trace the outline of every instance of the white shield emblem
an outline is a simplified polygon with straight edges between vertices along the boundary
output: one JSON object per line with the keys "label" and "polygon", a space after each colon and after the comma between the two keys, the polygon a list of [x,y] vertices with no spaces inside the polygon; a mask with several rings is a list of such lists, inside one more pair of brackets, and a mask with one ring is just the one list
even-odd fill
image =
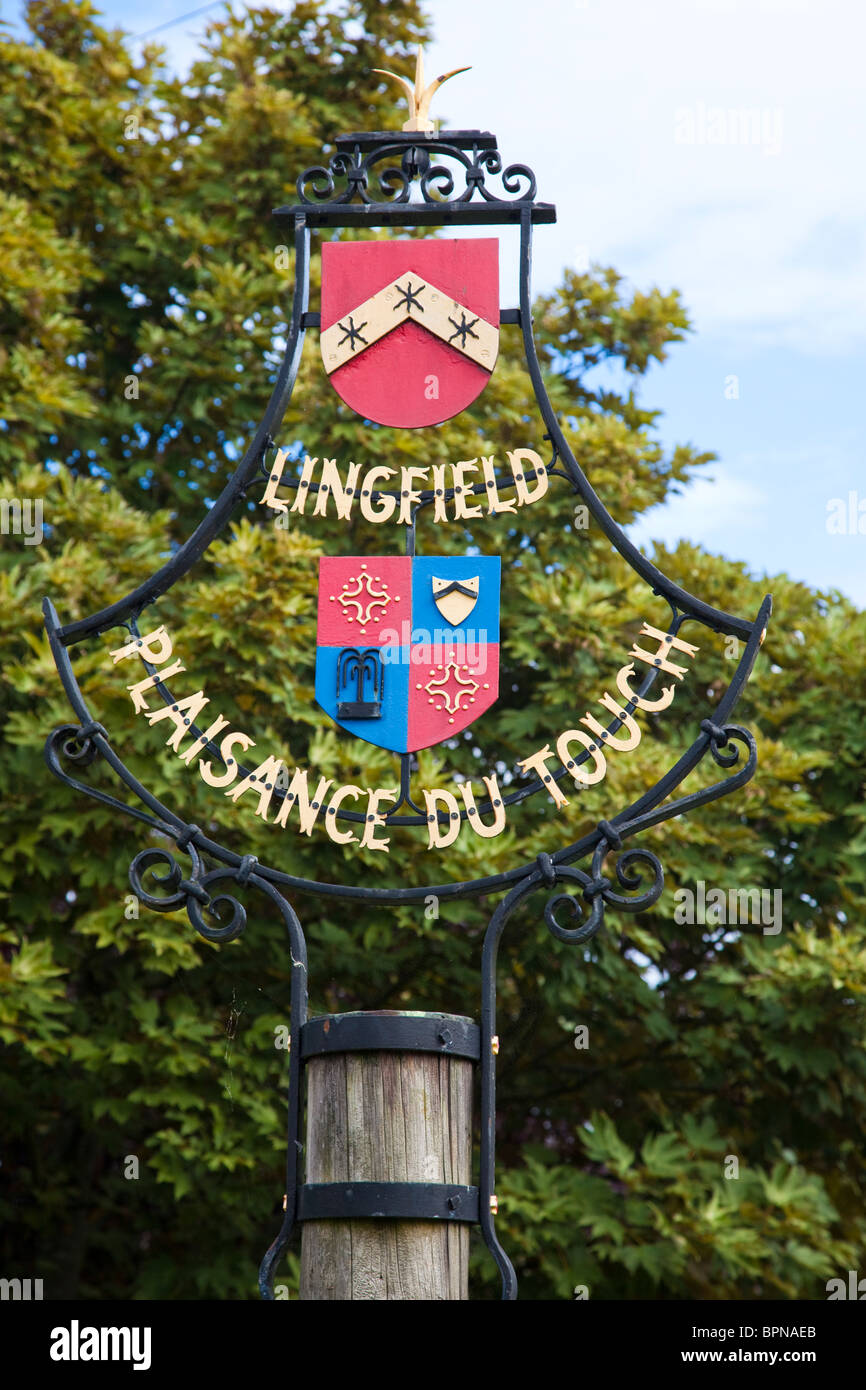
{"label": "white shield emblem", "polygon": [[462,624],[474,607],[478,599],[480,576],[476,576],[463,580],[432,577],[433,598],[438,611],[449,624],[456,625]]}

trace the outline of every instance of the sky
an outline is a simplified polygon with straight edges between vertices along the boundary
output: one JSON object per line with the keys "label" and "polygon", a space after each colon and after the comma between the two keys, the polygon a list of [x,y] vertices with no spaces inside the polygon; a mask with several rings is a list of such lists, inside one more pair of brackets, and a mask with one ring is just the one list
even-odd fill
{"label": "sky", "polygon": [[[866,607],[866,428],[861,404],[866,363],[866,183],[862,175],[866,129],[863,65],[866,7],[856,0],[546,0],[426,0],[436,39],[424,52],[428,75],[471,64],[438,94],[432,111],[453,127],[495,131],[505,162],[527,162],[537,174],[539,200],[557,203],[558,224],[536,230],[534,290],[551,291],[567,266],[613,265],[633,289],[680,289],[695,331],[639,383],[640,403],[664,411],[657,430],[666,447],[687,442],[719,456],[681,496],[645,514],[629,533],[645,550],[653,538],[672,544],[683,537],[748,565],[756,577],[784,571],[824,592],[839,590]],[[174,24],[196,6],[187,0],[152,0],[147,7],[102,0],[101,12],[133,34],[170,24],[153,38],[166,45],[172,66],[183,72],[209,19],[219,17],[222,6]],[[516,303],[516,247],[508,232],[504,236],[502,305]]]}

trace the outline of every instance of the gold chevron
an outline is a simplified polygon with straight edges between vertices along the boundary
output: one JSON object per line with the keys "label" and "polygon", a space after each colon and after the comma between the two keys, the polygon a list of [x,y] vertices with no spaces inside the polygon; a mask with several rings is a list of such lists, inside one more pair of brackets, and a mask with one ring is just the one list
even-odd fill
{"label": "gold chevron", "polygon": [[492,371],[497,357],[499,337],[498,327],[473,314],[452,297],[439,290],[414,272],[408,270],[320,333],[320,344],[325,370],[329,374],[354,358],[408,319],[420,324],[436,336],[488,371]]}

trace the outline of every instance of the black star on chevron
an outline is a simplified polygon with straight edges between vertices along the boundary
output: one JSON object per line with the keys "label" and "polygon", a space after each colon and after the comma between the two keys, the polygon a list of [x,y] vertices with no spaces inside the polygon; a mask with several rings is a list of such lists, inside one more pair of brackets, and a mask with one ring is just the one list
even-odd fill
{"label": "black star on chevron", "polygon": [[478,321],[478,316],[467,323],[465,312],[461,312],[461,323],[458,325],[453,318],[449,318],[449,322],[455,327],[455,332],[450,336],[449,341],[450,342],[459,335],[461,339],[460,347],[465,348],[466,344],[467,335],[477,340],[479,336],[472,331],[473,327]]}
{"label": "black star on chevron", "polygon": [[394,305],[394,311],[405,308],[407,310],[414,306],[418,308],[421,312],[424,312],[424,307],[419,301],[418,296],[426,287],[423,283],[413,289],[411,285],[411,276],[407,281],[407,286],[403,287],[398,284],[395,289],[404,297]]}
{"label": "black star on chevron", "polygon": [[356,346],[355,341],[356,337],[363,344],[368,345],[367,341],[362,335],[361,330],[367,325],[366,321],[357,327],[354,324],[353,317],[349,315],[348,324],[340,322],[339,326],[344,332],[344,337],[340,340],[339,347],[349,339],[351,350],[354,351]]}

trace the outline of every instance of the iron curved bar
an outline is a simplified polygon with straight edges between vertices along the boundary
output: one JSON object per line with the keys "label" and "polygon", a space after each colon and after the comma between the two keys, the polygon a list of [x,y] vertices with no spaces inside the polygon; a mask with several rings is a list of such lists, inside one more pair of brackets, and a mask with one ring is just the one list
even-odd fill
{"label": "iron curved bar", "polygon": [[533,336],[530,293],[532,242],[532,219],[521,211],[520,234],[520,299],[521,323],[525,353],[535,396],[555,448],[582,498],[599,527],[635,572],[639,574],[655,592],[667,598],[669,602],[716,631],[733,634],[745,639],[750,635],[751,626],[747,621],[709,605],[671,581],[632,543],[610,515],[578,464],[564,435],[546,390]]}
{"label": "iron curved bar", "polygon": [[[441,899],[475,897],[498,891],[522,880],[531,866],[526,864],[503,873],[465,882],[387,889],[319,882],[262,866],[257,871],[270,882],[305,892],[347,899],[365,899],[396,904],[420,900],[432,893]],[[659,805],[703,758],[713,742],[709,734],[703,729],[673,767],[649,791],[615,817],[611,823],[617,827]],[[153,796],[116,755],[104,730],[87,736],[121,781],[158,817],[154,827],[176,839],[187,831],[187,823]],[[84,726],[98,729],[72,671],[70,656],[57,635],[57,616],[50,599],[44,602],[47,629],[54,659],[72,708]],[[736,702],[760,642],[757,626],[743,654],[735,680],[714,712],[716,720],[725,719]],[[238,866],[243,858],[196,830],[195,843],[201,851],[226,864]],[[557,864],[569,863],[595,848],[599,832],[593,831],[553,855]],[[59,778],[92,794],[94,790],[69,777],[56,759],[48,764]],[[664,807],[645,824],[654,824],[679,812]],[[133,809],[108,797],[107,803],[136,815]],[[702,800],[685,799],[690,805],[703,804],[704,792],[692,794]],[[106,795],[100,792],[96,799],[106,801]]]}
{"label": "iron curved bar", "polygon": [[[285,1213],[279,1231],[261,1261],[258,1280],[261,1297],[266,1301],[274,1301],[273,1283],[275,1268],[290,1239],[297,1211],[298,1167],[302,1147],[300,1139],[300,1076],[301,1058],[300,1031],[307,1018],[308,970],[306,943],[299,918],[290,904],[273,884],[257,872],[249,872],[246,881],[255,889],[265,894],[277,907],[285,923],[289,939],[291,960],[289,1062]],[[206,877],[207,884],[221,877],[237,877],[238,869],[215,870]]]}
{"label": "iron curved bar", "polygon": [[[190,843],[185,849],[193,856],[194,872],[191,880],[185,880],[179,865],[167,851],[148,849],[138,853],[130,867],[130,882],[134,890],[150,908],[164,913],[184,906],[195,931],[209,942],[223,943],[239,937],[247,925],[246,909],[231,894],[223,893],[212,896],[209,889],[227,879],[261,892],[278,908],[287,930],[292,968],[290,985],[289,1068],[287,1099],[287,1135],[284,1215],[279,1231],[261,1261],[258,1278],[259,1295],[266,1301],[274,1301],[273,1283],[276,1266],[290,1239],[297,1213],[298,1170],[302,1145],[300,1139],[300,1076],[301,1058],[300,1031],[307,1018],[308,968],[306,943],[299,919],[291,905],[275,887],[255,871],[256,859],[247,855],[238,866],[217,868],[203,875],[199,875],[200,859]],[[176,890],[157,898],[143,888],[142,873],[152,869],[156,855],[168,864],[168,873],[157,881],[160,886]],[[219,904],[227,904],[231,910],[231,920],[218,928],[211,927],[204,920],[203,909],[216,915]]]}
{"label": "iron curved bar", "polygon": [[[732,681],[715,710],[716,720],[723,722],[727,719],[750,676],[772,611],[772,598],[766,596],[751,627],[751,634]],[[411,799],[408,793],[408,775],[405,754],[401,764],[400,800],[386,819],[388,825],[426,825],[427,816]],[[687,766],[679,761],[665,777],[645,794],[641,804],[648,798],[652,799],[660,785],[665,788],[655,800],[663,799],[683,778],[694,764]],[[503,805],[508,806],[518,804],[545,788],[543,782],[537,778],[526,786],[502,796]],[[692,615],[680,614],[672,607],[671,633],[676,634],[685,620],[702,621]],[[658,676],[658,672],[650,668],[638,693],[641,698],[649,692]],[[363,813],[337,810],[338,818],[361,823],[364,819]],[[155,686],[166,704],[175,704],[171,691],[161,681]],[[608,734],[615,734],[623,722],[614,716],[606,726]],[[489,797],[479,805],[479,815],[488,815],[494,808]],[[568,776],[567,768],[562,767],[551,775],[553,781],[559,783]],[[417,815],[398,815],[399,807],[406,803],[413,807]],[[210,741],[205,746],[213,756],[221,760],[218,747]],[[579,765],[588,760],[589,754],[585,750],[573,760]],[[629,701],[623,708],[632,715],[637,707],[636,701]],[[191,735],[198,738],[201,732],[194,723],[190,728]],[[239,776],[244,777],[249,774],[249,769],[240,765]],[[155,675],[158,669],[145,662],[149,674]],[[462,821],[469,819],[465,809],[458,812]],[[282,800],[284,792],[276,791],[277,798]],[[139,634],[133,624],[130,629],[135,636]],[[684,756],[687,760],[693,750],[689,749]],[[440,813],[440,820],[445,820],[445,813]]]}
{"label": "iron curved bar", "polygon": [[[496,1059],[499,1049],[496,1027],[496,971],[499,946],[507,923],[517,907],[541,886],[554,890],[558,883],[578,885],[591,908],[584,921],[584,910],[572,895],[551,893],[543,913],[550,934],[564,943],[579,944],[590,940],[602,927],[606,903],[633,912],[644,910],[656,903],[665,885],[662,864],[651,851],[638,847],[621,853],[616,864],[617,880],[622,887],[639,888],[642,878],[632,870],[636,862],[652,869],[653,881],[643,893],[631,898],[617,892],[600,871],[603,861],[611,846],[619,850],[623,839],[604,821],[594,853],[590,874],[559,864],[546,854],[539,854],[533,867],[496,907],[485,933],[482,955],[481,1062],[481,1127],[479,1173],[479,1216],[483,1237],[501,1273],[503,1300],[511,1301],[517,1298],[517,1277],[512,1263],[498,1239],[495,1228],[495,1157]],[[556,910],[564,905],[580,922],[576,928],[563,928],[557,919]]]}
{"label": "iron curved bar", "polygon": [[[427,825],[428,814],[411,799],[409,781],[406,769],[410,755],[404,753],[401,757],[401,778],[399,799],[385,818],[386,825]],[[525,786],[500,796],[504,807],[517,804],[545,789],[545,785],[539,777]],[[623,703],[624,714],[633,715],[638,707],[637,699],[647,696],[661,673],[650,667],[634,699]],[[158,679],[153,688],[167,706],[175,705],[178,701],[168,686]],[[338,809],[336,813],[337,819],[364,824],[366,815],[362,812]],[[623,725],[624,720],[612,715],[605,726],[605,732],[613,737]],[[202,747],[221,763],[222,757],[218,744],[208,739]],[[568,777],[568,770],[564,766],[549,775],[557,784]],[[672,635],[676,634],[686,615],[674,615],[669,631]],[[479,805],[479,815],[486,815],[495,808],[489,797]],[[573,761],[579,766],[588,761],[591,755],[585,749],[574,757]],[[241,780],[250,775],[251,769],[239,760],[237,777]],[[200,738],[203,732],[193,721],[189,727],[189,736],[195,739]],[[158,676],[158,668],[142,658],[145,668],[150,676]],[[399,809],[404,804],[412,805],[416,815],[399,815]],[[287,794],[287,789],[274,788],[274,796],[277,801],[282,802]],[[135,621],[128,625],[131,636],[136,637],[141,635]],[[449,812],[439,811],[438,818],[442,824],[449,822]],[[466,808],[458,811],[461,823],[470,819]]]}
{"label": "iron curved bar", "polygon": [[[657,783],[628,807],[612,819],[612,825],[618,826],[638,817],[660,805],[682,782],[704,756],[711,743],[710,736],[703,729],[692,745]],[[751,636],[746,644],[733,679],[713,712],[716,725],[725,725],[733,712],[752,671],[772,609],[772,597],[765,596],[754,623]],[[558,862],[568,862],[581,854],[586,846],[585,839],[555,855]],[[657,819],[667,819],[664,815]]]}
{"label": "iron curved bar", "polygon": [[[264,893],[278,909],[286,927],[289,940],[291,964],[289,1060],[285,1211],[278,1233],[261,1261],[258,1279],[259,1292],[264,1301],[274,1301],[273,1283],[275,1268],[290,1239],[297,1211],[298,1167],[302,1147],[300,1139],[300,1073],[301,1059],[300,1030],[307,1018],[308,970],[306,943],[299,919],[291,905],[276,888],[251,867],[255,861],[249,856],[237,867],[216,869],[204,876],[202,883],[204,889],[223,879],[234,879]],[[208,940],[232,938],[225,935],[215,937],[211,929],[203,929],[200,908],[194,897],[190,897],[187,908],[193,927]],[[213,902],[225,900],[233,904],[247,920],[243,908],[232,898],[224,896]]]}
{"label": "iron curved bar", "polygon": [[[70,758],[69,745],[81,741],[81,725],[60,725],[49,734],[44,749],[44,758],[51,772],[67,785],[93,799],[142,821],[161,833],[172,835],[176,827],[114,797],[72,777],[63,768],[60,757],[60,751]],[[94,739],[86,738],[84,742],[88,750],[95,756],[102,751]],[[94,760],[89,756],[88,761]]]}
{"label": "iron curved bar", "polygon": [[542,880],[541,869],[533,868],[511,890],[494,911],[485,934],[482,953],[481,1046],[481,1119],[479,1173],[479,1217],[483,1238],[499,1269],[502,1281],[502,1300],[514,1301],[517,1296],[517,1280],[513,1265],[497,1238],[492,1203],[495,1192],[495,1137],[496,1095],[495,1049],[498,1045],[496,1034],[496,967],[500,940],[511,914],[522,901],[535,891]]}
{"label": "iron curved bar", "polygon": [[297,219],[295,229],[295,289],[287,345],[272,394],[255,434],[243,458],[218,497],[194,531],[165,565],[127,595],[86,618],[68,624],[59,630],[59,639],[65,645],[73,644],[85,637],[122,623],[130,614],[135,615],[169,589],[190,570],[227,523],[237,502],[243,498],[247,487],[257,474],[260,459],[280,424],[291,396],[299,367],[305,332],[301,321],[308,307],[310,232],[303,219]]}

